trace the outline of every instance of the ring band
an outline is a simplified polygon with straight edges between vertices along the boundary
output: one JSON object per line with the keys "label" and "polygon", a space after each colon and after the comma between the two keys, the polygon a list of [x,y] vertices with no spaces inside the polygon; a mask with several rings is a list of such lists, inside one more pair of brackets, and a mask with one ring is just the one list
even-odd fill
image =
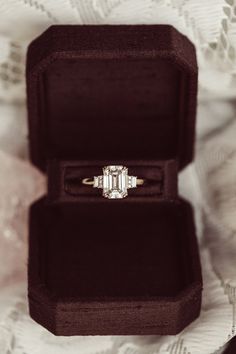
{"label": "ring band", "polygon": [[135,176],[128,176],[128,168],[124,166],[118,165],[111,165],[103,167],[103,175],[97,176],[93,178],[84,178],[81,182],[85,185],[93,186],[95,188],[99,188],[103,189],[103,196],[110,199],[120,199],[125,197],[129,194],[127,190],[131,188],[135,188],[144,184],[144,179],[138,178]]}

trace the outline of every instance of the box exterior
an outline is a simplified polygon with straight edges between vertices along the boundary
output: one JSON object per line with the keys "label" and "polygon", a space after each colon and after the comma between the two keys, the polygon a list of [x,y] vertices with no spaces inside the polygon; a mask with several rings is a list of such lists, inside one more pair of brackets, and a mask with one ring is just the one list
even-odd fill
{"label": "box exterior", "polygon": [[[48,195],[31,206],[30,217],[28,280],[29,305],[31,317],[57,335],[152,334],[176,334],[199,315],[201,303],[202,279],[192,208],[190,204],[177,196],[177,172],[193,160],[197,88],[197,67],[195,50],[189,40],[169,25],[131,26],[52,26],[29,46],[27,60],[27,84],[30,155],[35,166],[48,173],[49,181]],[[155,182],[146,189],[137,189],[122,201],[106,201],[96,189],[92,191],[67,183],[74,177],[80,181],[85,173],[96,173],[105,162],[111,165],[114,161],[150,178]]]}

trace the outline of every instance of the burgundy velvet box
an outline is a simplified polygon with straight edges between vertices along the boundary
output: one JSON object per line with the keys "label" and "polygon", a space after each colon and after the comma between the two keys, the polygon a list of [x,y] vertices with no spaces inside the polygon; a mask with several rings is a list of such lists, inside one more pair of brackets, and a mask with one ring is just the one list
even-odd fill
{"label": "burgundy velvet box", "polygon": [[[190,204],[178,196],[177,187],[178,172],[192,161],[193,154],[197,85],[197,67],[194,47],[188,39],[168,25],[123,26],[52,26],[29,46],[27,62],[27,83],[31,161],[48,175],[48,195],[32,205],[30,213],[29,257],[28,271],[30,315],[38,322],[57,335],[118,334],[176,334],[197,317],[200,311],[202,286],[201,271],[192,208]],[[101,167],[110,164],[119,164],[129,167],[129,174],[148,180],[144,185],[129,191],[129,197],[118,200],[103,199],[101,190],[81,184],[83,178],[101,174]]]}

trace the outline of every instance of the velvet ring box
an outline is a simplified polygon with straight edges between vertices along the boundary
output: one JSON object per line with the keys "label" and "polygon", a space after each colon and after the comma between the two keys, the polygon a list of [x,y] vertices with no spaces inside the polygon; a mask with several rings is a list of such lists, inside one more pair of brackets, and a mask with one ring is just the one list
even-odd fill
{"label": "velvet ring box", "polygon": [[[27,59],[27,85],[30,149],[33,164],[48,174],[48,195],[33,204],[30,211],[28,282],[29,305],[31,317],[57,335],[138,334],[176,334],[197,317],[200,311],[202,286],[201,271],[192,208],[190,204],[178,196],[177,185],[178,172],[192,161],[193,155],[197,84],[197,68],[195,50],[189,40],[170,26],[164,25],[113,26],[53,26],[30,44]],[[103,198],[100,190],[81,184],[83,178],[101,174],[101,167],[112,164],[121,164],[128,167],[130,174],[146,179],[150,182],[131,191],[128,197],[120,200],[111,200]]]}

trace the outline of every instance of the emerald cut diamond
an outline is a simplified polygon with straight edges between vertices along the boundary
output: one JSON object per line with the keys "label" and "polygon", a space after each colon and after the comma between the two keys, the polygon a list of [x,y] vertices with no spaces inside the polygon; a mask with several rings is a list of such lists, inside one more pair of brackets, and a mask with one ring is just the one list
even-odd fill
{"label": "emerald cut diamond", "polygon": [[107,166],[103,168],[103,176],[94,177],[94,187],[99,188],[103,188],[103,196],[110,199],[120,199],[128,196],[127,189],[131,188],[135,188],[137,185],[137,177],[133,176],[128,176],[128,168],[119,165],[117,166],[113,165],[111,166]]}

